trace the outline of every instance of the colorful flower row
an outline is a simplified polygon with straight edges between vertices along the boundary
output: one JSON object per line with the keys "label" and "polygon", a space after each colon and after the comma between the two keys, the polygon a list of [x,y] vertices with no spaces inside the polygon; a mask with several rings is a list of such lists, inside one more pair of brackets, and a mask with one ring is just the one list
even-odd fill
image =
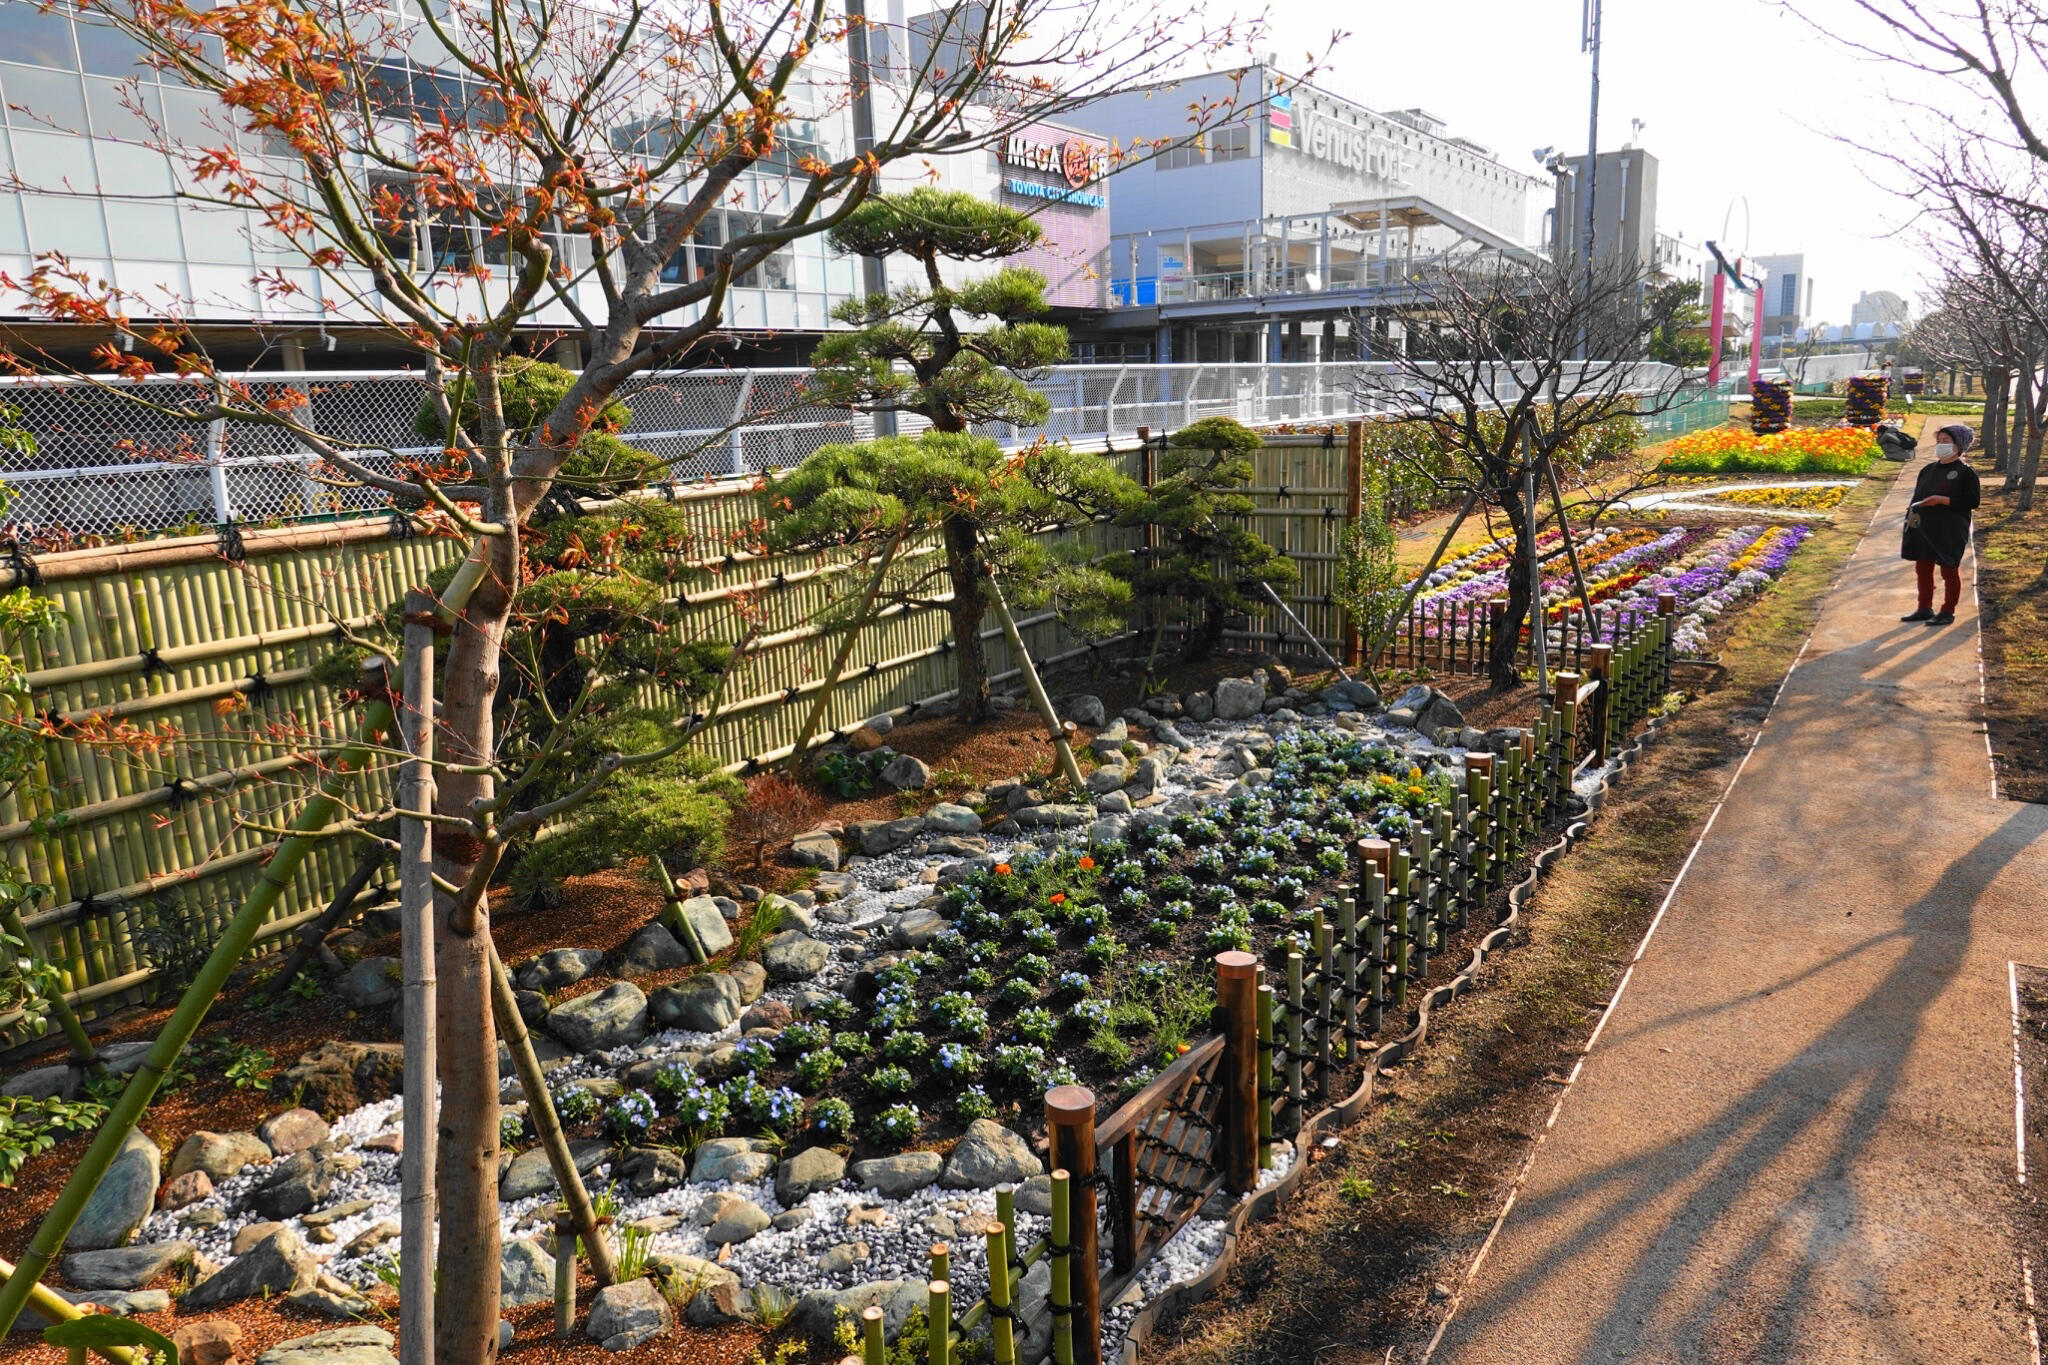
{"label": "colorful flower row", "polygon": [[1862,475],[1880,453],[1870,431],[1849,427],[1793,429],[1772,434],[1755,435],[1723,427],[1693,433],[1674,439],[1658,468],[1679,473],[1813,473]]}
{"label": "colorful flower row", "polygon": [[1833,509],[1840,504],[1848,491],[1847,485],[1822,485],[1737,489],[1705,496],[1707,501],[1753,507],[1824,511]]}

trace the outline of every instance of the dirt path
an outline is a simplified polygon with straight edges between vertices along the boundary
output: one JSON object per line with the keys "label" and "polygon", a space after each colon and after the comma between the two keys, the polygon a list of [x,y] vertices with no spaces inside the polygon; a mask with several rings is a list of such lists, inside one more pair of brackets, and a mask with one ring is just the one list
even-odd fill
{"label": "dirt path", "polygon": [[1912,487],[1909,470],[1893,487],[1823,611],[1806,651],[1561,1099],[1522,1185],[1458,1298],[1433,1359],[1443,1365],[1489,1362],[2026,1362],[2031,1360],[2016,1229],[2014,1104],[2006,961],[2043,957],[2038,915],[2048,890],[2048,808],[1993,800],[1982,724],[1975,607],[1967,585],[1956,625],[1937,631],[1896,620],[1912,606],[1911,575],[1897,557],[1897,529]]}

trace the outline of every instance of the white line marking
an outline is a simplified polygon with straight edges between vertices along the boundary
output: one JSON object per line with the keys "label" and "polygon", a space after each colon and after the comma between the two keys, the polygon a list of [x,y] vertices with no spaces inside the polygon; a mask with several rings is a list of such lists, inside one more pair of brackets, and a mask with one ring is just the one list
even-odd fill
{"label": "white line marking", "polygon": [[2015,1092],[2015,1109],[2016,1168],[2018,1183],[2024,1187],[2028,1182],[2028,1166],[2026,1145],[2024,1079],[2022,1056],[2022,1028],[2016,977],[2016,963],[2008,961],[2009,1000],[2012,1018],[2013,1070]]}
{"label": "white line marking", "polygon": [[2027,1326],[2032,1365],[2042,1365],[2042,1355],[2038,1323],[2038,1315],[2030,1259],[2022,1252],[2022,1275],[2023,1295],[2027,1316]]}

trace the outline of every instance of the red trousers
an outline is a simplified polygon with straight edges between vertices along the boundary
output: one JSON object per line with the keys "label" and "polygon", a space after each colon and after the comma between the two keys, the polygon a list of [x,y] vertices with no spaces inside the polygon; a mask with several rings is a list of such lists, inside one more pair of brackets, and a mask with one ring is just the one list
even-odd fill
{"label": "red trousers", "polygon": [[1924,610],[1932,608],[1935,572],[1939,566],[1943,588],[1943,601],[1940,609],[1941,613],[1952,613],[1959,599],[1961,584],[1959,567],[1941,566],[1930,560],[1915,560],[1915,566],[1919,609]]}

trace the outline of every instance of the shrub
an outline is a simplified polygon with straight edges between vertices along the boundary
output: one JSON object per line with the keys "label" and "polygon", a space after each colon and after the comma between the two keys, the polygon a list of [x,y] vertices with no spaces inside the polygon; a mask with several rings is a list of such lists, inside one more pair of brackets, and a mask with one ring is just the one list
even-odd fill
{"label": "shrub", "polygon": [[982,1085],[972,1085],[958,1095],[954,1103],[954,1114],[961,1122],[971,1122],[978,1119],[993,1118],[997,1112],[997,1105]]}
{"label": "shrub", "polygon": [[931,1006],[932,1017],[951,1030],[965,1035],[979,1037],[988,1029],[988,1014],[968,995],[962,992],[948,992],[938,997]]}
{"label": "shrub", "polygon": [[758,869],[764,862],[769,845],[779,844],[810,828],[820,806],[811,790],[778,774],[763,773],[746,780],[744,798],[734,806],[728,829],[728,837],[751,850],[751,865]]}
{"label": "shrub", "polygon": [[527,1132],[527,1119],[524,1112],[508,1111],[501,1114],[500,1125],[500,1141],[502,1147],[513,1148],[524,1142]]}
{"label": "shrub", "polygon": [[935,1064],[939,1073],[957,1083],[979,1074],[982,1067],[982,1059],[972,1050],[961,1044],[951,1042],[940,1045],[935,1058]]}
{"label": "shrub", "polygon": [[906,1064],[915,1064],[921,1061],[929,1051],[929,1043],[922,1034],[905,1030],[890,1034],[883,1042],[879,1050],[880,1056],[887,1062]]}
{"label": "shrub", "polygon": [[1012,1022],[1013,1031],[1018,1038],[1026,1042],[1049,1043],[1055,1035],[1057,1024],[1056,1018],[1050,1010],[1039,1006],[1032,1006],[1019,1011]]}
{"label": "shrub", "polygon": [[1021,977],[1013,977],[1003,982],[998,994],[1001,1001],[1012,1006],[1022,1006],[1031,1004],[1038,998],[1038,987],[1031,981]]}
{"label": "shrub", "polygon": [[794,1073],[798,1085],[805,1093],[814,1093],[825,1086],[845,1065],[844,1059],[832,1048],[820,1047],[803,1054],[796,1062]]}
{"label": "shrub", "polygon": [[901,1065],[890,1064],[877,1068],[866,1077],[868,1086],[876,1095],[887,1096],[908,1095],[915,1087],[915,1081],[911,1073]]}
{"label": "shrub", "polygon": [[604,1122],[606,1130],[614,1139],[623,1144],[635,1143],[644,1138],[654,1125],[658,1112],[654,1099],[644,1090],[632,1089],[615,1098],[606,1110]]}
{"label": "shrub", "polygon": [[851,1105],[844,1100],[833,1098],[818,1101],[812,1107],[807,1126],[810,1133],[828,1142],[840,1142],[853,1131],[855,1115]]}
{"label": "shrub", "polygon": [[553,1093],[553,1104],[559,1119],[564,1126],[579,1127],[594,1123],[600,1118],[603,1107],[597,1095],[587,1088],[573,1086]]}
{"label": "shrub", "polygon": [[907,1102],[892,1105],[879,1112],[872,1121],[870,1128],[873,1139],[879,1144],[902,1146],[915,1138],[922,1122],[922,1117],[916,1105]]}

